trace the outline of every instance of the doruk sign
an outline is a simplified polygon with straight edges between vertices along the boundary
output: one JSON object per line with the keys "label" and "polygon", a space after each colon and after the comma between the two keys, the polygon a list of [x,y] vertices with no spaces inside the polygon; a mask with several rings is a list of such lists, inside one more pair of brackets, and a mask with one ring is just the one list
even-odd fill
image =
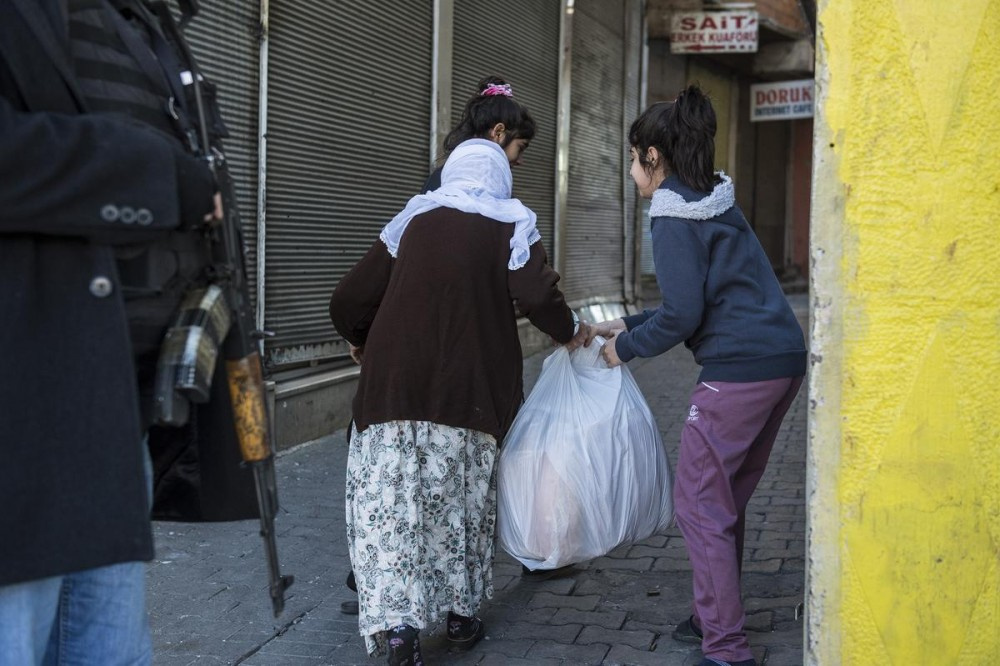
{"label": "doruk sign", "polygon": [[698,12],[677,12],[672,16],[670,38],[671,53],[720,53],[745,52],[752,53],[758,51],[758,13],[753,10],[732,10],[728,11]]}
{"label": "doruk sign", "polygon": [[814,116],[814,79],[809,79],[802,80],[786,81],[751,85],[750,90],[751,103],[750,116],[751,121],[782,120],[800,118],[808,118]]}

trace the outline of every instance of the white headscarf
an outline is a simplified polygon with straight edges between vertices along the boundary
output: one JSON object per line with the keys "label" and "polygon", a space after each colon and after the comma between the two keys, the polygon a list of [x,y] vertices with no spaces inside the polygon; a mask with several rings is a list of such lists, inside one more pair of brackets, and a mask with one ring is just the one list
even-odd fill
{"label": "white headscarf", "polygon": [[436,190],[412,197],[405,207],[382,230],[380,237],[393,257],[397,256],[400,240],[409,222],[416,216],[439,207],[446,207],[469,213],[477,213],[501,222],[514,224],[515,228],[510,244],[511,251],[508,268],[514,270],[524,266],[530,255],[530,246],[542,238],[536,227],[536,215],[518,200],[511,198],[512,178],[509,162],[502,148],[494,142],[482,139],[468,139],[455,148],[447,160],[442,171],[442,186]]}

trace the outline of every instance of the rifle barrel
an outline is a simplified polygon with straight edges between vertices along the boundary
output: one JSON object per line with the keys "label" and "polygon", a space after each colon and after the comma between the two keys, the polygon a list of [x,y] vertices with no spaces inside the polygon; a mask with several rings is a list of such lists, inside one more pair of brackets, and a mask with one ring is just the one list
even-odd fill
{"label": "rifle barrel", "polygon": [[274,529],[274,519],[278,504],[273,460],[273,455],[263,460],[251,463],[255,479],[260,517],[260,533],[265,545],[269,574],[269,591],[275,618],[281,615],[285,602],[284,593],[294,583],[294,575],[281,575]]}

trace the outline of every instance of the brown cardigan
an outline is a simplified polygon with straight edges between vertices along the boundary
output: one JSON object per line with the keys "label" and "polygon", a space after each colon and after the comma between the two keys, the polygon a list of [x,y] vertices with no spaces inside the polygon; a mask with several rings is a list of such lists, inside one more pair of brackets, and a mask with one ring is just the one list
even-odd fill
{"label": "brown cardigan", "polygon": [[403,236],[395,260],[379,240],[337,286],[330,301],[330,315],[336,329],[349,343],[364,347],[364,359],[352,413],[359,431],[374,423],[398,420],[419,420],[481,431],[502,439],[523,399],[522,357],[514,306],[541,330],[563,344],[572,338],[574,326],[572,314],[556,284],[560,276],[548,265],[542,242],[532,244],[529,262],[519,270],[508,270],[513,225],[447,208],[438,208],[413,218]]}

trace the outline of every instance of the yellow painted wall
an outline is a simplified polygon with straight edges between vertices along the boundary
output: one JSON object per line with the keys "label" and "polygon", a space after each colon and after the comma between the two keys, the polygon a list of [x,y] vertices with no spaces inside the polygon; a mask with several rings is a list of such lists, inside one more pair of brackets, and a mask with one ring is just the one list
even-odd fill
{"label": "yellow painted wall", "polygon": [[811,249],[813,310],[809,476],[810,502],[807,661],[814,664],[982,665],[1000,662],[1000,0],[820,0],[819,7],[816,138]]}

